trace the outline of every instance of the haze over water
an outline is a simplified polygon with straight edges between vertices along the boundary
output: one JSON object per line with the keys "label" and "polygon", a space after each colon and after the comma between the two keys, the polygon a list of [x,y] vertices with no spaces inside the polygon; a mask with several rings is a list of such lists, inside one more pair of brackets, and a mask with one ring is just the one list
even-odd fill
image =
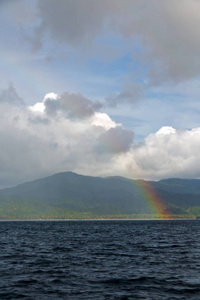
{"label": "haze over water", "polygon": [[198,299],[200,292],[200,224],[198,220],[176,220],[171,221],[78,221],[14,222],[0,222],[0,264],[1,268],[0,293],[0,299],[115,299]]}

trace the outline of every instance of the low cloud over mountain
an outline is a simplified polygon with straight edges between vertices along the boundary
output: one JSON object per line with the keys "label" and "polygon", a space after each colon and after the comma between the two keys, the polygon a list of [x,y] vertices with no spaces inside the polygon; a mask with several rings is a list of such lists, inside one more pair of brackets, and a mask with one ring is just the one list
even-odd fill
{"label": "low cloud over mountain", "polygon": [[[196,128],[192,130],[177,130],[170,127],[163,127],[158,132],[151,134],[142,142],[134,142],[134,132],[113,121],[108,115],[98,110],[99,105],[80,95],[66,93],[60,96],[53,93],[47,94],[43,101],[32,106],[19,105],[19,101],[3,101],[4,95],[13,100],[14,88],[10,88],[2,94],[2,101],[0,101],[0,140],[1,144],[0,153],[0,178],[1,186],[8,186],[39,177],[61,171],[70,170],[84,174],[97,175],[123,175],[134,178],[158,179],[167,177],[200,178],[200,156],[199,152],[200,144],[200,129]],[[20,99],[16,93],[15,98]]]}

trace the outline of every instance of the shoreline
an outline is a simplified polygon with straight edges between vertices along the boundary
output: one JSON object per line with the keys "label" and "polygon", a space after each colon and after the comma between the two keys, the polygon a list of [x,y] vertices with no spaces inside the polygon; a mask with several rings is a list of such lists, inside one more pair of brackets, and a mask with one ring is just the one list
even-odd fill
{"label": "shoreline", "polygon": [[97,219],[93,218],[95,219],[9,219],[4,219],[0,220],[0,222],[46,222],[51,221],[60,222],[67,221],[65,222],[72,221],[93,221],[179,221],[186,220],[190,221],[193,220],[197,221],[200,219],[192,218],[176,218],[162,219],[156,218],[146,219],[142,218],[136,219],[126,219],[112,218],[105,219],[107,218],[101,218]]}

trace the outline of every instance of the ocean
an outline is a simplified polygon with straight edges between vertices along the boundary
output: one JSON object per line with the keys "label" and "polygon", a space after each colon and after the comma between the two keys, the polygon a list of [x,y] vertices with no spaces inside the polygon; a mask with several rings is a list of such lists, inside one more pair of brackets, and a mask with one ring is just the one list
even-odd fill
{"label": "ocean", "polygon": [[94,299],[153,299],[157,300],[171,299],[200,299],[200,220],[170,220],[128,221],[24,221],[0,222],[0,299],[42,299]]}

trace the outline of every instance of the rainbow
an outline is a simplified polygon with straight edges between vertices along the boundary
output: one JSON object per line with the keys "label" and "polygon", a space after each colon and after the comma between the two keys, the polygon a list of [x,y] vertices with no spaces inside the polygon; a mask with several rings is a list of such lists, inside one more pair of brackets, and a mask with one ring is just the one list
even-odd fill
{"label": "rainbow", "polygon": [[[20,65],[20,69],[18,65],[20,63],[14,59],[11,59],[13,53],[5,53],[4,51],[0,50],[1,57],[4,58],[0,61],[0,65],[3,72],[5,74],[10,78],[14,77],[22,80],[23,84],[23,89],[26,85],[26,89],[32,91],[32,86],[37,87],[38,94],[44,95],[42,87],[39,83],[38,74],[36,70],[34,69],[31,70],[28,68],[23,67],[23,64]],[[142,180],[138,180],[133,183],[137,188],[142,198],[146,203],[151,213],[156,215],[160,219],[168,219],[172,218],[172,217],[169,211],[158,193],[155,189],[150,182]],[[120,145],[120,139],[114,136],[110,144],[111,146],[107,150],[110,152],[116,151],[120,151],[123,145],[124,144]]]}
{"label": "rainbow", "polygon": [[134,184],[137,188],[142,198],[146,203],[151,213],[156,215],[156,218],[163,219],[171,219],[172,217],[171,213],[170,212],[164,203],[160,196],[156,190],[152,185],[150,182],[142,180],[136,180],[138,181],[134,181]]}

